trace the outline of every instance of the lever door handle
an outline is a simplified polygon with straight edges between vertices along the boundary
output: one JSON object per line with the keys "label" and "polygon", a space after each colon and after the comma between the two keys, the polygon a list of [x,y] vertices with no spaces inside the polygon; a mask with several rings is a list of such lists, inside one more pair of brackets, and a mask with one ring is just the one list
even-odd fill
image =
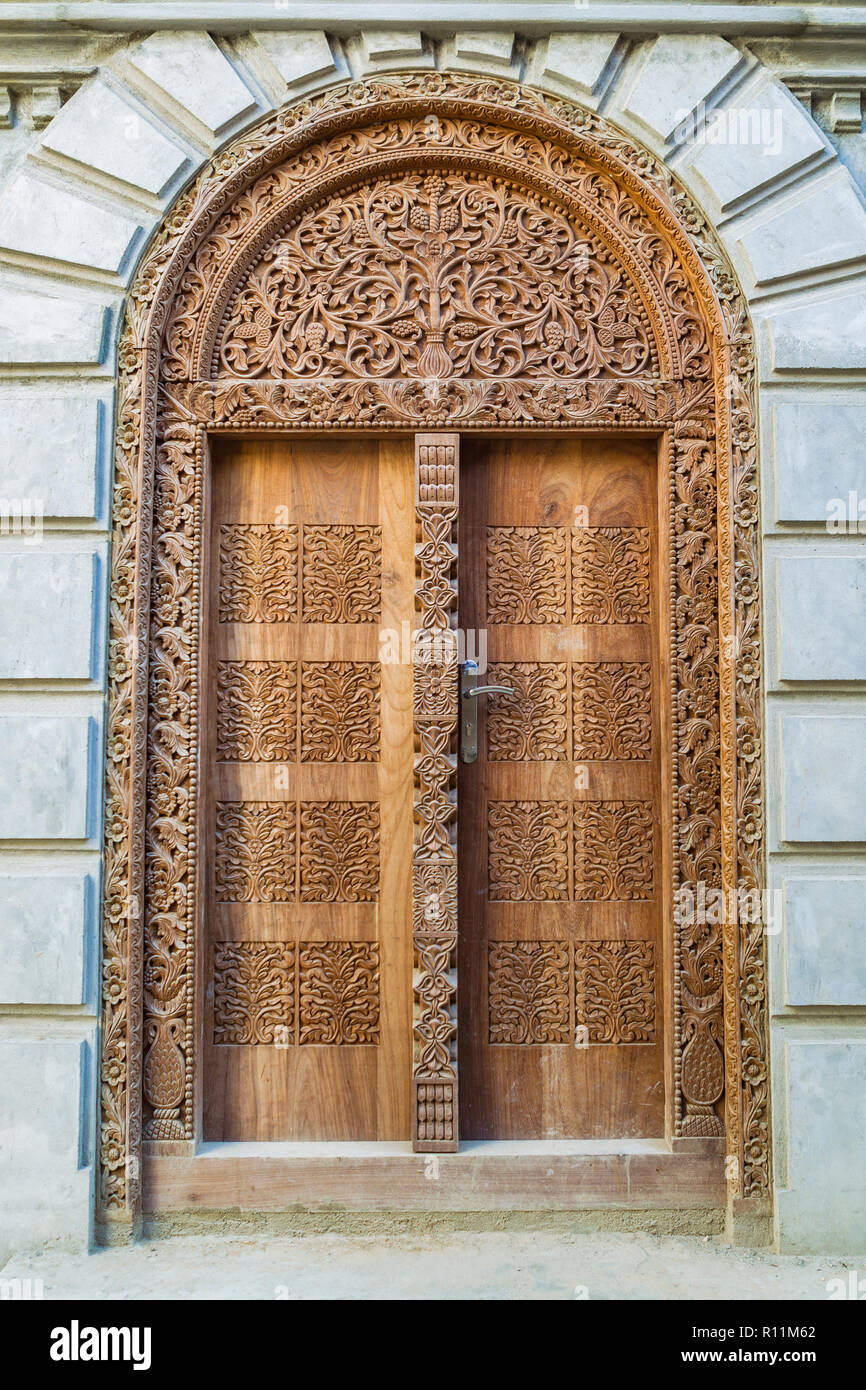
{"label": "lever door handle", "polygon": [[477,686],[464,692],[466,698],[470,698],[481,695],[486,694],[500,693],[513,696],[514,692],[512,688],[498,685],[487,685],[485,686]]}
{"label": "lever door handle", "polygon": [[466,762],[476,761],[478,749],[477,729],[478,695],[498,693],[508,695],[516,694],[511,688],[497,685],[477,686],[478,666],[475,661],[467,661],[462,664],[460,675],[460,708],[461,712],[460,731],[460,749],[461,759]]}

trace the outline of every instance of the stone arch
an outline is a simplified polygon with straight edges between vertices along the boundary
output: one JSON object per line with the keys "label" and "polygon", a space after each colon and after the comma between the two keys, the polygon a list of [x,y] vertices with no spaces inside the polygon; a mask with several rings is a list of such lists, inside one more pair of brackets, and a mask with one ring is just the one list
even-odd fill
{"label": "stone arch", "polygon": [[[669,527],[675,728],[671,756],[678,882],[760,890],[762,805],[756,455],[752,343],[745,300],[705,220],[665,167],[586,108],[496,79],[408,74],[339,88],[276,115],[218,156],[181,198],[153,241],[132,286],[120,343],[110,627],[110,697],[106,799],[101,1205],[108,1219],[131,1220],[139,1205],[141,1139],[182,1140],[192,1134],[192,953],[194,946],[195,655],[198,499],[203,437],[208,428],[321,428],[351,408],[353,420],[369,427],[596,427],[655,429],[665,436],[671,494]],[[215,345],[237,293],[276,234],[328,198],[383,179],[395,187],[419,171],[427,178],[468,170],[557,210],[566,226],[596,233],[641,309],[618,320],[634,338],[643,313],[655,346],[648,370],[632,375],[602,353],[582,376],[565,354],[561,369],[458,374],[439,333],[434,374],[411,362],[385,374],[355,369],[351,361],[293,376],[226,370]],[[687,916],[675,938],[674,1137],[721,1137],[738,1160],[737,1197],[761,1205],[770,1185],[762,923],[706,929]],[[576,345],[574,297],[559,296]],[[429,199],[418,220],[433,226]],[[507,252],[488,238],[485,255]],[[275,320],[258,328],[264,341]]]}

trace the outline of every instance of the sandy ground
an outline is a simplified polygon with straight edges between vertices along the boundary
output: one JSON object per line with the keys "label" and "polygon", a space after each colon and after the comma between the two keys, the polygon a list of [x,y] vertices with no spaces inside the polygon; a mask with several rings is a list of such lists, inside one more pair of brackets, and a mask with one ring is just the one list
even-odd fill
{"label": "sandy ground", "polygon": [[0,1278],[40,1279],[44,1298],[118,1299],[465,1300],[775,1299],[828,1301],[828,1281],[842,1278],[847,1285],[857,1259],[793,1256],[730,1248],[714,1237],[661,1237],[642,1234],[568,1234],[544,1232],[463,1232],[430,1234],[200,1236],[185,1235],[145,1240],[136,1245],[77,1255],[48,1250],[12,1254],[3,1262]]}

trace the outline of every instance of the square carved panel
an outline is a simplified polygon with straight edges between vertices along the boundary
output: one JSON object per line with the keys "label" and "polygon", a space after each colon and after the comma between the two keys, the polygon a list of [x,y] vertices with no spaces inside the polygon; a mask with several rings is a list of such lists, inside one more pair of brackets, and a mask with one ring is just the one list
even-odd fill
{"label": "square carved panel", "polygon": [[489,941],[488,946],[488,1039],[491,1044],[545,1044],[566,1043],[570,1040],[569,1019],[570,974],[568,945],[557,941]]}
{"label": "square carved panel", "polygon": [[297,622],[298,598],[298,527],[246,524],[225,524],[220,527],[219,554],[219,622],[254,623]]}
{"label": "square carved panel", "polygon": [[651,754],[651,669],[648,663],[623,662],[575,663],[572,674],[573,686],[574,760],[647,760]]}
{"label": "square carved panel", "polygon": [[505,685],[515,693],[510,696],[498,695],[487,700],[487,756],[490,761],[564,761],[568,759],[568,701],[567,666],[563,663],[518,662],[492,664],[482,678],[484,683]]}
{"label": "square carved panel", "polygon": [[300,896],[302,902],[360,902],[377,900],[379,888],[379,810],[376,802],[321,801],[300,803]]}
{"label": "square carved panel", "polygon": [[653,893],[653,828],[652,805],[648,800],[574,802],[574,854],[575,898],[580,901],[642,900],[651,898]]}
{"label": "square carved panel", "polygon": [[218,802],[216,807],[215,872],[216,897],[218,902],[288,902],[295,896],[295,831],[296,809],[294,802]]}
{"label": "square carved panel", "polygon": [[301,943],[299,957],[299,1038],[300,1044],[374,1044],[379,1042],[379,955],[377,943],[365,942],[325,941]]}
{"label": "square carved panel", "polygon": [[575,528],[572,534],[573,580],[573,620],[575,624],[615,624],[648,623],[650,619],[650,531],[645,527],[606,527],[602,528]]}
{"label": "square carved panel", "polygon": [[374,623],[381,619],[381,528],[373,525],[308,525],[303,528],[303,621],[309,623]]}
{"label": "square carved panel", "polygon": [[293,760],[295,756],[297,685],[297,671],[295,662],[273,661],[222,661],[218,663],[217,684],[217,760],[226,761],[260,762]]}
{"label": "square carved panel", "polygon": [[502,801],[490,801],[488,808],[488,890],[490,900],[509,901],[544,901],[567,900],[569,896],[568,871],[568,843],[569,809],[567,803],[556,801]]}
{"label": "square carved panel", "polygon": [[223,941],[214,943],[214,1044],[274,1044],[285,1046],[293,1041],[294,1017],[294,983],[295,949],[290,943],[245,941]]}
{"label": "square carved panel", "polygon": [[567,531],[563,528],[552,527],[488,526],[487,531],[487,624],[565,624],[567,619]]}
{"label": "square carved panel", "polygon": [[380,668],[378,662],[328,661],[302,664],[301,715],[301,760],[309,762],[376,762],[379,757],[380,725]]}
{"label": "square carved panel", "polygon": [[639,940],[585,941],[576,944],[574,961],[577,1023],[586,1027],[589,1043],[644,1043],[652,1041],[655,1035],[656,1005],[653,943]]}

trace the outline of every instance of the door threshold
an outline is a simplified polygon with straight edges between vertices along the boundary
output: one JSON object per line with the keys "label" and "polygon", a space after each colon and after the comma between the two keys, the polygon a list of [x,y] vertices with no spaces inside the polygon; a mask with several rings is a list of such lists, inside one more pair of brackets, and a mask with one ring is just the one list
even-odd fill
{"label": "door threshold", "polygon": [[[429,1155],[414,1152],[410,1141],[342,1141],[266,1142],[210,1141],[198,1145],[193,1156],[207,1161],[250,1158],[271,1161],[290,1159],[310,1160],[343,1158],[368,1160],[400,1157],[423,1162]],[[483,1159],[488,1157],[515,1156],[587,1155],[596,1156],[634,1154],[668,1155],[673,1151],[665,1139],[637,1139],[555,1140],[506,1140],[484,1141],[461,1140],[458,1154],[438,1154],[439,1161],[450,1163],[459,1158]]]}
{"label": "door threshold", "polygon": [[412,1212],[531,1211],[715,1209],[725,1206],[724,1156],[716,1151],[676,1152],[662,1139],[467,1142],[454,1154],[413,1153],[408,1143],[207,1143],[191,1156],[152,1152],[146,1159],[144,1175],[144,1210],[150,1213],[191,1211],[298,1212],[322,1210]]}

